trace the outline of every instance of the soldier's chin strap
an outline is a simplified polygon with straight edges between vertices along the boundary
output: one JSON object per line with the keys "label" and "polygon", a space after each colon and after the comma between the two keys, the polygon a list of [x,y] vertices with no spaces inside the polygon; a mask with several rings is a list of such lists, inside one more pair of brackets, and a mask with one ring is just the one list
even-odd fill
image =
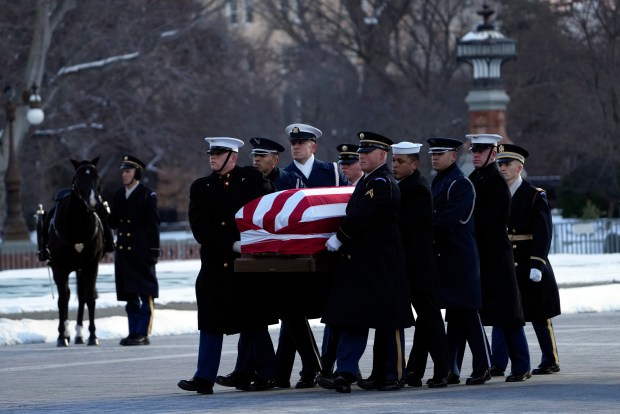
{"label": "soldier's chin strap", "polygon": [[228,154],[226,158],[224,163],[222,164],[221,168],[216,171],[218,174],[224,169],[230,158],[233,152],[232,150],[227,152],[229,153]]}
{"label": "soldier's chin strap", "polygon": [[485,162],[481,168],[483,168],[487,166],[491,157],[493,150],[496,147],[491,147],[491,151],[489,151],[489,153]]}

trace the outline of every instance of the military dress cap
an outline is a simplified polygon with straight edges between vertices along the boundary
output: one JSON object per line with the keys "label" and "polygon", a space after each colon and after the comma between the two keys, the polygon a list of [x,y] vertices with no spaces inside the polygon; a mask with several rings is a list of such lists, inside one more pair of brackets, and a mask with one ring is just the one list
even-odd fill
{"label": "military dress cap", "polygon": [[504,138],[500,135],[496,134],[467,134],[465,137],[471,141],[471,145],[470,150],[485,149],[489,147],[494,147],[498,145],[496,144]]}
{"label": "military dress cap", "polygon": [[316,141],[316,139],[322,136],[321,130],[310,125],[299,123],[294,123],[289,125],[285,128],[285,132],[289,135],[289,140],[311,140]]}
{"label": "military dress cap", "polygon": [[382,135],[372,132],[362,131],[357,134],[360,140],[360,144],[357,153],[370,153],[376,149],[380,149],[389,152],[393,143],[392,140]]}
{"label": "military dress cap", "polygon": [[407,141],[403,141],[392,145],[392,150],[394,155],[403,154],[415,154],[419,153],[422,146],[422,144],[409,142]]}
{"label": "military dress cap", "polygon": [[120,169],[144,169],[145,165],[142,161],[137,158],[130,155],[123,155],[120,167]]}
{"label": "military dress cap", "polygon": [[206,153],[211,154],[214,152],[238,152],[238,149],[244,146],[244,142],[240,139],[228,137],[206,137],[205,140],[210,146]]}
{"label": "military dress cap", "polygon": [[285,151],[285,147],[273,140],[266,138],[258,137],[254,137],[250,139],[250,143],[253,148],[251,152],[253,155],[268,154],[277,154]]}
{"label": "military dress cap", "polygon": [[513,144],[501,144],[498,149],[498,153],[496,161],[498,163],[507,163],[516,160],[523,164],[525,163],[525,159],[529,156],[529,152],[523,148]]}
{"label": "military dress cap", "polygon": [[429,154],[440,153],[444,153],[450,151],[458,151],[463,143],[459,140],[454,138],[444,137],[432,137],[426,140],[429,145]]}
{"label": "military dress cap", "polygon": [[359,147],[358,145],[350,144],[342,144],[337,147],[339,154],[338,160],[340,164],[352,164],[359,161],[359,155],[357,151]]}

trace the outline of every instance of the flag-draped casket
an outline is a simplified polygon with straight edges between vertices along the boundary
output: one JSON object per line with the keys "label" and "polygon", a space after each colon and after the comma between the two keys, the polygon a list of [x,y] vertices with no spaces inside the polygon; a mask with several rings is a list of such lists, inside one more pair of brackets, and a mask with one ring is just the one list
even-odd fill
{"label": "flag-draped casket", "polygon": [[270,286],[269,294],[263,299],[264,306],[271,306],[278,317],[288,314],[302,314],[310,318],[317,318],[322,316],[323,309],[332,284],[339,255],[326,251],[325,241],[338,230],[341,221],[345,214],[346,206],[354,188],[350,187],[324,187],[320,188],[286,190],[266,195],[252,201],[236,213],[236,221],[240,232],[242,257],[235,260],[235,272],[243,272],[249,275],[255,273],[263,283]]}
{"label": "flag-draped casket", "polygon": [[322,187],[318,188],[294,189],[281,191],[269,194],[256,199],[247,204],[236,213],[236,222],[241,235],[241,254],[278,253],[286,255],[311,255],[325,250],[325,241],[338,230],[340,222],[345,214],[346,206],[355,187]]}

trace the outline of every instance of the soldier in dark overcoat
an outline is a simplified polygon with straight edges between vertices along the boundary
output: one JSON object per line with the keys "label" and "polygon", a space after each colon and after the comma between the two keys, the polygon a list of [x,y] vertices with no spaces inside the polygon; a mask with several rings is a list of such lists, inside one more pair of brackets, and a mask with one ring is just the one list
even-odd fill
{"label": "soldier in dark overcoat", "polygon": [[473,185],[463,174],[456,163],[462,142],[454,138],[434,137],[427,140],[432,160],[432,167],[437,173],[430,186],[433,197],[433,229],[434,249],[439,275],[438,305],[446,310],[448,353],[449,365],[453,371],[447,378],[447,384],[458,384],[460,372],[456,366],[458,353],[461,341],[469,343],[473,359],[473,372],[466,384],[480,384],[479,378],[489,371],[490,357],[487,352],[486,337],[478,312],[482,304],[478,250],[474,234],[473,213],[476,195]]}
{"label": "soldier in dark overcoat", "polygon": [[[272,274],[260,276],[273,288],[275,312],[282,318],[281,332],[276,355],[275,386],[281,388],[290,388],[289,381],[294,362],[296,350],[298,350],[307,374],[302,368],[302,377],[308,377],[307,381],[313,385],[316,374],[320,369],[320,362],[318,358],[318,349],[304,310],[308,309],[308,304],[317,301],[310,291],[314,291],[312,284],[300,278],[276,272]],[[253,166],[266,178],[274,184],[276,191],[300,188],[304,187],[303,180],[295,171],[288,171],[278,168],[279,154],[285,150],[284,146],[274,140],[262,137],[254,137],[249,140],[252,147]],[[225,376],[218,376],[215,381],[220,385],[231,387],[243,387],[249,380],[239,373],[246,371],[247,361],[243,357],[251,353],[251,342],[243,332],[239,335],[238,350],[238,356],[234,371]]]}
{"label": "soldier in dark overcoat", "polygon": [[442,387],[447,385],[448,365],[448,353],[444,322],[436,298],[438,271],[433,246],[433,202],[429,184],[419,171],[419,152],[422,145],[407,142],[392,145],[394,155],[392,169],[401,193],[401,210],[399,224],[402,241],[405,252],[412,304],[417,316],[413,343],[407,364],[407,383],[411,386],[420,386],[429,352],[434,363],[434,374],[427,384],[431,387]]}
{"label": "soldier in dark overcoat", "polygon": [[[538,367],[532,370],[533,375],[548,374],[560,371],[558,354],[551,318],[561,314],[560,297],[554,273],[548,258],[552,237],[552,225],[551,214],[545,191],[532,185],[521,177],[525,160],[529,155],[528,151],[521,147],[510,144],[500,145],[497,161],[500,172],[507,183],[512,195],[510,219],[508,225],[508,236],[512,244],[516,273],[522,299],[525,320],[531,322],[537,337],[542,354],[541,361]],[[505,368],[508,358],[506,347],[501,336],[493,332],[492,353],[493,365]]]}
{"label": "soldier in dark overcoat", "polygon": [[123,185],[115,194],[109,219],[110,226],[117,231],[115,259],[115,278],[117,299],[127,302],[126,309],[128,320],[129,335],[121,340],[120,345],[148,345],[152,325],[154,309],[154,298],[158,298],[158,284],[155,267],[160,253],[160,219],[155,192],[140,182],[145,166],[143,162],[129,154],[122,157],[121,166]]}
{"label": "soldier in dark overcoat", "polygon": [[333,380],[337,392],[350,392],[350,384],[358,380],[359,362],[365,348],[369,328],[375,328],[375,344],[383,342],[385,353],[385,380],[380,390],[396,390],[400,388],[399,382],[403,374],[403,350],[402,331],[414,323],[405,268],[405,258],[398,227],[400,204],[400,190],[386,164],[387,157],[392,141],[381,135],[370,132],[359,132],[360,141],[360,164],[366,175],[357,185],[348,203],[345,216],[338,231],[326,243],[327,250],[340,252],[341,257],[332,290],[329,296],[322,321],[327,324],[338,328],[340,337],[337,346],[337,371],[339,375]]}
{"label": "soldier in dark overcoat", "polygon": [[521,298],[515,275],[513,254],[506,230],[510,213],[510,193],[505,181],[500,175],[495,161],[497,153],[497,142],[503,138],[496,134],[471,134],[466,137],[471,140],[471,147],[474,170],[469,177],[475,187],[477,197],[474,212],[475,231],[481,265],[482,309],[480,313],[483,324],[499,328],[503,330],[511,361],[511,374],[506,378],[506,382],[520,382],[530,377],[530,357],[524,330],[524,319]]}
{"label": "soldier in dark overcoat", "polygon": [[[273,185],[252,167],[236,167],[238,148],[243,147],[243,141],[227,137],[205,138],[210,145],[209,151],[212,174],[194,181],[190,188],[189,221],[195,239],[200,245],[201,267],[196,282],[196,291],[200,337],[197,371],[191,380],[181,380],[177,385],[184,390],[207,394],[211,394],[220,361],[223,335],[244,332],[252,342],[261,358],[257,360],[255,390],[267,389],[273,386],[273,367],[274,351],[268,331],[269,315],[262,315],[260,306],[252,307],[250,303],[251,295],[261,296],[257,291],[259,280],[257,276],[245,273],[234,273],[234,260],[240,256],[237,252],[240,234],[235,221],[235,213],[249,201],[273,191]],[[257,285],[248,286],[255,277]]]}

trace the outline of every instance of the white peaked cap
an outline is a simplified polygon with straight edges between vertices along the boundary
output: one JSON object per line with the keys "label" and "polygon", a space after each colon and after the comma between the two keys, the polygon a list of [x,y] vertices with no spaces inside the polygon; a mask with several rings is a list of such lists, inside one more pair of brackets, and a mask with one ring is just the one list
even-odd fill
{"label": "white peaked cap", "polygon": [[289,125],[285,129],[286,133],[292,136],[291,133],[295,134],[300,132],[303,133],[314,135],[315,138],[318,138],[322,136],[321,130],[310,125],[301,123],[294,123]]}
{"label": "white peaked cap", "polygon": [[498,145],[496,144],[504,138],[500,135],[496,134],[469,134],[465,137],[470,140],[472,145],[478,144],[489,145]]}
{"label": "white peaked cap", "polygon": [[205,140],[210,146],[210,150],[220,149],[225,150],[231,150],[234,152],[238,152],[238,149],[244,146],[244,142],[240,139],[228,137],[206,137]]}

